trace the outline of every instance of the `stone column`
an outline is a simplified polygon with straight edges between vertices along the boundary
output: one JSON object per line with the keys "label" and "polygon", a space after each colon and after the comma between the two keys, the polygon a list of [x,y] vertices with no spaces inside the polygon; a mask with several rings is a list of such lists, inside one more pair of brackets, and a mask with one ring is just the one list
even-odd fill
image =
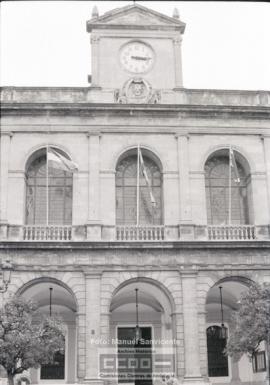
{"label": "stone column", "polygon": [[9,133],[1,133],[0,140],[0,175],[1,179],[0,188],[0,240],[4,240],[7,239],[7,228],[8,222],[7,213],[8,191],[8,175],[10,147],[11,139],[12,135]]}
{"label": "stone column", "polygon": [[178,161],[179,183],[179,193],[180,209],[179,213],[180,225],[180,238],[189,240],[194,238],[194,226],[192,223],[191,205],[190,196],[189,168],[189,160],[188,141],[189,139],[187,133],[185,133],[176,135],[178,147]]}
{"label": "stone column", "polygon": [[175,67],[175,87],[178,88],[183,87],[182,70],[182,60],[181,49],[182,37],[180,36],[173,39],[174,47]]}
{"label": "stone column", "polygon": [[184,345],[185,367],[184,384],[203,384],[205,381],[201,374],[200,361],[200,347],[199,342],[197,296],[197,273],[193,271],[188,272],[181,272],[183,297],[183,309],[184,331]]}
{"label": "stone column", "polygon": [[87,234],[87,240],[100,240],[101,238],[100,208],[100,147],[100,136],[99,132],[91,132],[88,136],[89,145],[88,150],[88,168],[89,172],[88,179],[88,211]]}
{"label": "stone column", "polygon": [[99,377],[99,351],[100,329],[100,323],[101,319],[100,315],[101,303],[100,305],[101,297],[100,293],[101,289],[101,273],[97,272],[89,272],[85,274],[86,286],[86,369],[85,382],[94,385],[102,383]]}
{"label": "stone column", "polygon": [[99,87],[99,47],[100,37],[94,34],[92,34],[91,39],[91,43],[92,47],[91,52],[91,69],[92,73],[91,84],[92,87]]}

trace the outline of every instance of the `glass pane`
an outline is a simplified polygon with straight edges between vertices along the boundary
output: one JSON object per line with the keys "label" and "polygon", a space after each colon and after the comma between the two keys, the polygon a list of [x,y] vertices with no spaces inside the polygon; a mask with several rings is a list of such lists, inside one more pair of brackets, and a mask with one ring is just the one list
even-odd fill
{"label": "glass pane", "polygon": [[[238,171],[240,178],[240,183],[236,183],[236,176],[232,168],[231,181],[231,188],[229,188],[229,158],[225,156],[216,157],[210,159],[205,166],[205,178],[206,194],[207,210],[208,224],[221,225],[229,224],[229,210],[230,210],[231,220],[231,224],[245,224],[249,223],[247,192],[247,178],[243,168],[238,162],[237,165]],[[231,210],[229,207],[229,200],[231,200]]]}
{"label": "glass pane", "polygon": [[[47,225],[47,202],[48,204],[48,224],[63,225],[68,225],[72,223],[72,186],[73,178],[72,173],[49,167],[49,177],[47,182],[46,163],[46,156],[42,155],[31,163],[28,169],[26,177],[27,182],[26,195],[26,224]],[[47,189],[47,183],[48,185],[48,192]]]}
{"label": "glass pane", "polygon": [[[118,164],[116,172],[116,224],[123,224],[136,225],[137,221],[137,156],[132,155],[125,158]],[[142,169],[140,166],[139,191],[139,225],[158,225],[162,223],[162,183],[161,174],[156,164],[150,159],[143,155],[144,163],[146,172],[146,176],[142,173]],[[147,182],[146,177],[149,181],[149,187]]]}

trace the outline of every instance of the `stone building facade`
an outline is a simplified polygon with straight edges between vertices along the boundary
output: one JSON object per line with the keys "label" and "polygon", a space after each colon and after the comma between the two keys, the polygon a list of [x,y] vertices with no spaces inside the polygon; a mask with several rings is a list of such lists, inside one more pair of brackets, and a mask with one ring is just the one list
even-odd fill
{"label": "stone building facade", "polygon": [[[0,280],[6,260],[12,263],[11,280],[1,302],[15,293],[34,299],[45,313],[49,308],[49,289],[53,288],[52,309],[63,317],[66,327],[66,348],[57,365],[32,371],[27,374],[33,384],[44,383],[134,383],[134,379],[121,379],[119,339],[130,340],[137,322],[146,341],[151,341],[149,374],[153,374],[153,384],[163,380],[159,373],[168,373],[184,384],[241,384],[266,385],[269,381],[265,364],[258,359],[252,363],[245,356],[237,363],[222,355],[222,342],[217,337],[222,322],[220,310],[220,285],[222,289],[225,326],[230,333],[232,311],[236,309],[241,293],[253,282],[270,282],[270,92],[184,89],[182,78],[181,45],[185,25],[176,13],[170,18],[136,3],[99,16],[96,9],[87,25],[92,47],[92,74],[89,78],[90,86],[85,88],[3,87],[2,94],[0,209]],[[67,171],[47,166],[49,148],[75,164],[78,170]],[[138,289],[138,323],[136,316],[136,289]],[[261,355],[265,360],[265,347],[262,343]],[[132,363],[128,371],[135,373]]]}

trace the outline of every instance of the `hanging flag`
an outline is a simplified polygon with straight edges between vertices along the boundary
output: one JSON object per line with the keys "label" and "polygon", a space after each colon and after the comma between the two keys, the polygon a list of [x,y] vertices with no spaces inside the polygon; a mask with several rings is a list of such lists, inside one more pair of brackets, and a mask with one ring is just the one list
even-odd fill
{"label": "hanging flag", "polygon": [[78,170],[78,165],[74,162],[68,159],[57,151],[58,150],[51,148],[53,147],[48,147],[47,153],[48,161],[48,166],[53,168],[60,169],[64,171],[66,171],[73,172]]}
{"label": "hanging flag", "polygon": [[145,167],[144,162],[140,148],[138,148],[139,159],[142,172],[146,182],[148,189],[150,197],[151,202],[155,208],[156,205],[156,201],[152,191],[152,189],[150,181]]}
{"label": "hanging flag", "polygon": [[33,188],[29,186],[27,197],[26,208],[26,213],[28,217],[32,211],[34,204]]}
{"label": "hanging flag", "polygon": [[234,152],[230,146],[230,165],[231,169],[234,173],[235,177],[234,180],[236,183],[240,183],[240,178],[237,165],[236,162],[234,154]]}

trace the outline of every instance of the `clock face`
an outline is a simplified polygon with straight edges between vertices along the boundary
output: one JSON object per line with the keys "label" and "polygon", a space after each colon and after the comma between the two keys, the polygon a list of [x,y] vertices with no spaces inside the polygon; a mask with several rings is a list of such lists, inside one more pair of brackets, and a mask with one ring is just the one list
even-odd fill
{"label": "clock face", "polygon": [[147,45],[141,42],[134,41],[127,44],[121,49],[120,54],[120,61],[123,67],[130,72],[135,73],[142,73],[146,72],[153,66],[154,62],[154,53],[152,49]]}

